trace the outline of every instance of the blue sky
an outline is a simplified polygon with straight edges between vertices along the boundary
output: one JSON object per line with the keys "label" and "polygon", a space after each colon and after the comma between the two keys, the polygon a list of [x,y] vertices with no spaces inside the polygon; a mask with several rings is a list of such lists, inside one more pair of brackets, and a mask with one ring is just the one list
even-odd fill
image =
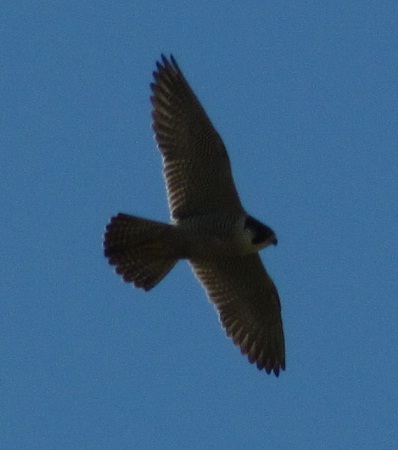
{"label": "blue sky", "polygon": [[[2,233],[1,276],[1,440],[3,449],[128,449],[222,448],[279,449],[393,449],[398,445],[397,270],[398,175],[397,40],[398,4],[394,1],[334,2],[204,1],[203,2],[83,1],[75,2],[2,2],[1,57],[1,125],[0,188]],[[132,288],[115,275],[102,254],[102,232],[110,217],[120,211],[166,221],[168,213],[161,163],[150,126],[149,84],[160,52],[173,53],[228,147],[238,191],[248,211],[277,231],[279,245],[261,252],[264,261],[280,292],[286,338],[287,368],[278,379],[256,370],[225,337],[214,310],[185,262],[181,262],[157,288],[147,294]]]}

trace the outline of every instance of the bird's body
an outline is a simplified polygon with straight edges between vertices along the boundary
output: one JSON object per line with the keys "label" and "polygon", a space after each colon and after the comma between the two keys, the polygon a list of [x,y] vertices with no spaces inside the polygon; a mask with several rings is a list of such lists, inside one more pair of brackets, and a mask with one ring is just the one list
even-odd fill
{"label": "bird's body", "polygon": [[233,181],[229,159],[222,141],[184,77],[173,57],[169,60],[162,56],[162,63],[158,63],[154,73],[155,83],[151,84],[154,122],[153,126],[162,156],[172,222],[167,224],[124,214],[113,217],[105,232],[104,247],[105,255],[127,282],[132,282],[138,287],[149,290],[162,280],[180,259],[187,259],[216,307],[227,333],[248,357],[250,362],[257,364],[258,368],[278,374],[285,366],[284,341],[278,294],[258,255],[259,250],[277,242],[273,230],[247,214],[242,206]]}
{"label": "bird's body", "polygon": [[[197,216],[180,220],[175,223],[175,227],[178,231],[181,241],[184,245],[185,253],[187,259],[197,258],[205,260],[214,258],[214,254],[218,257],[228,257],[241,256],[258,251],[258,247],[252,243],[253,230],[246,226],[247,215],[242,212],[242,214],[219,214],[215,213]],[[265,246],[269,243],[273,243],[274,237],[272,230],[265,228],[264,233],[268,232],[272,242],[261,242],[261,247]]]}

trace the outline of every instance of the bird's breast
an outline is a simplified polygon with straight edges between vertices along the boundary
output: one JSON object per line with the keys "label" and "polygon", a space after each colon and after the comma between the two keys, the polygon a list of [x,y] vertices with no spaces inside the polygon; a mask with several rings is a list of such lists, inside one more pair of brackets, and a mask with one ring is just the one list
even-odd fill
{"label": "bird's breast", "polygon": [[214,215],[209,215],[207,216],[199,216],[192,218],[182,220],[176,223],[175,227],[182,250],[186,259],[213,259],[214,257],[231,256],[238,256],[250,253],[256,249],[249,248],[242,232],[242,216]]}

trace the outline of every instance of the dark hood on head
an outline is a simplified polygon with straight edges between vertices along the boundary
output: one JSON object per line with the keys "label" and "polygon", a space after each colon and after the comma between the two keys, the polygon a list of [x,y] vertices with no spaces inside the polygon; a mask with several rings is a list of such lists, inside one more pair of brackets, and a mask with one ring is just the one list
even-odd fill
{"label": "dark hood on head", "polygon": [[244,228],[253,230],[254,236],[252,242],[254,245],[258,245],[273,238],[275,238],[273,245],[277,245],[277,242],[274,231],[269,227],[263,224],[251,216],[247,216],[245,223]]}

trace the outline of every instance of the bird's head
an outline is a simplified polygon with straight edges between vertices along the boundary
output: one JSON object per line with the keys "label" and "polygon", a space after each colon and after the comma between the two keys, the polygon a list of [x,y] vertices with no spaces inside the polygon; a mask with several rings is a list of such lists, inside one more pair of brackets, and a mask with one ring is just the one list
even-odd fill
{"label": "bird's head", "polygon": [[247,215],[244,222],[244,230],[249,236],[251,245],[255,247],[256,251],[260,250],[270,245],[277,245],[277,238],[273,230],[269,227],[263,224],[251,216]]}

